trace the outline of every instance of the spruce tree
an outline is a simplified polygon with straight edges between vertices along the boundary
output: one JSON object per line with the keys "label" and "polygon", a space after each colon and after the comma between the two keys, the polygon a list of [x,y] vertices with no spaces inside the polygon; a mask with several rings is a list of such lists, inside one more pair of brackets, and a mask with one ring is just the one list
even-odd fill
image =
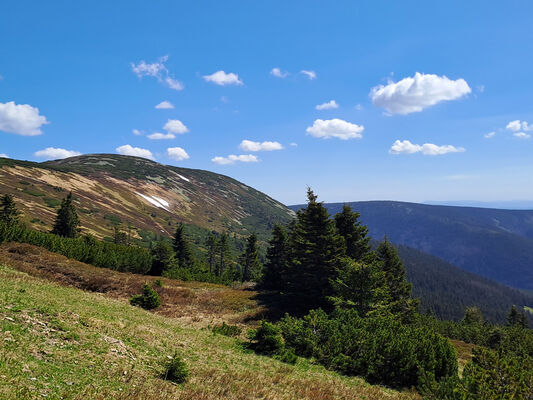
{"label": "spruce tree", "polygon": [[176,261],[174,257],[174,252],[171,245],[165,240],[160,240],[151,248],[152,260],[152,265],[150,271],[150,275],[161,276],[166,271],[171,269],[176,266]]}
{"label": "spruce tree", "polygon": [[381,266],[388,289],[391,300],[391,305],[392,311],[405,314],[414,314],[418,305],[418,301],[411,298],[412,285],[406,279],[405,268],[403,263],[399,256],[396,248],[385,238],[378,246],[376,250],[377,259]]}
{"label": "spruce tree", "polygon": [[0,202],[0,221],[8,225],[13,225],[18,223],[19,217],[19,212],[16,207],[13,197],[9,194],[5,194],[2,198]]}
{"label": "spruce tree", "polygon": [[529,325],[528,324],[527,319],[525,313],[518,311],[518,310],[514,304],[511,308],[511,309],[507,315],[507,326],[525,328]]}
{"label": "spruce tree", "polygon": [[262,268],[261,263],[259,259],[257,244],[257,237],[255,233],[252,233],[247,239],[246,247],[239,259],[242,269],[242,281],[257,281],[261,276]]}
{"label": "spruce tree", "polygon": [[193,267],[193,261],[189,242],[185,236],[184,227],[183,223],[179,223],[176,230],[173,240],[173,246],[175,253],[175,255],[180,267],[187,268],[189,269]]}
{"label": "spruce tree", "polygon": [[207,260],[209,267],[209,272],[212,273],[214,272],[216,260],[217,250],[217,241],[213,233],[209,232],[209,233],[206,239],[207,255]]}
{"label": "spruce tree", "polygon": [[220,276],[228,269],[229,265],[230,257],[230,253],[228,237],[227,233],[223,233],[217,242],[217,250],[218,256],[217,271],[217,275]]}
{"label": "spruce tree", "polygon": [[346,248],[346,255],[356,261],[361,261],[370,251],[368,232],[367,226],[363,225],[358,221],[360,214],[352,210],[350,206],[344,204],[342,211],[335,215],[335,222],[337,230],[344,239]]}
{"label": "spruce tree", "polygon": [[276,224],[272,232],[272,238],[270,239],[266,257],[267,261],[264,267],[264,274],[262,280],[262,286],[266,288],[280,290],[284,290],[284,282],[283,277],[286,273],[288,256],[288,239],[286,230],[282,225]]}
{"label": "spruce tree", "polygon": [[65,237],[72,238],[76,237],[79,231],[79,227],[80,223],[75,207],[73,203],[73,197],[71,191],[62,202],[57,214],[55,222],[52,233]]}
{"label": "spruce tree", "polygon": [[288,289],[294,296],[294,301],[309,309],[328,306],[327,297],[333,294],[330,281],[335,278],[337,270],[341,267],[344,254],[344,242],[341,236],[337,233],[334,222],[330,218],[329,213],[322,203],[317,201],[317,197],[309,187],[307,195],[308,201],[306,209],[297,211],[297,217],[290,233],[290,244],[291,248],[288,275],[287,273]]}

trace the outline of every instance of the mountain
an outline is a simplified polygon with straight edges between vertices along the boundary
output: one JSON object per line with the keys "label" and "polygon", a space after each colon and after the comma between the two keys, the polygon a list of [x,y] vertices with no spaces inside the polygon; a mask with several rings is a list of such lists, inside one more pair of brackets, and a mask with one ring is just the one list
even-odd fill
{"label": "mountain", "polygon": [[108,154],[93,154],[40,163],[0,158],[0,192],[13,194],[19,208],[23,211],[25,224],[37,229],[49,230],[53,223],[58,206],[69,190],[73,192],[84,232],[103,238],[112,236],[115,225],[125,229],[129,228],[137,238],[152,232],[168,235],[172,234],[177,222],[192,224],[205,229],[229,232],[245,236],[255,231],[261,239],[267,238],[275,222],[286,223],[292,218],[293,212],[285,206],[266,195],[244,184],[226,176],[207,171],[167,166],[142,158]]}
{"label": "mountain", "polygon": [[[390,201],[366,201],[346,203],[361,214],[361,221],[369,227],[371,236],[377,240],[387,235],[393,243],[405,245],[438,257],[462,269],[494,280],[501,283],[517,288],[533,290],[533,210],[510,210],[430,205]],[[325,205],[331,214],[341,211],[343,203],[330,203]],[[295,210],[303,206],[291,206]]]}

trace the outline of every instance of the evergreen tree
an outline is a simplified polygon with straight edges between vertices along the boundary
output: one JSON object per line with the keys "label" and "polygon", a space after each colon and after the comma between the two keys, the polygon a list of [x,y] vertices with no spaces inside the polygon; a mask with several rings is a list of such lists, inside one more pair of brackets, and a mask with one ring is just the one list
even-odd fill
{"label": "evergreen tree", "polygon": [[344,241],[337,233],[334,222],[330,218],[328,211],[321,202],[317,202],[317,197],[309,187],[307,195],[308,199],[308,204],[306,208],[297,212],[297,217],[290,234],[290,240],[291,252],[287,277],[288,289],[294,296],[295,303],[298,303],[307,308],[314,308],[328,306],[327,296],[331,296],[333,292],[330,281],[335,278],[336,272],[341,266],[344,253]]}
{"label": "evergreen tree", "polygon": [[261,277],[262,267],[261,263],[260,263],[257,245],[257,237],[255,233],[253,233],[247,238],[246,247],[239,259],[242,269],[242,281],[257,281]]}
{"label": "evergreen tree", "polygon": [[528,324],[527,319],[525,313],[518,311],[518,309],[513,305],[507,316],[507,326],[525,328],[529,327],[528,326]]}
{"label": "evergreen tree", "polygon": [[123,245],[127,245],[128,243],[128,237],[125,232],[121,231],[119,227],[115,225],[114,230],[114,235],[113,240],[115,244]]}
{"label": "evergreen tree", "polygon": [[335,224],[338,232],[345,239],[346,255],[356,261],[361,261],[370,251],[368,232],[367,226],[363,225],[358,221],[360,214],[352,210],[350,206],[344,205],[342,210],[343,211],[335,215]]}
{"label": "evergreen tree", "polygon": [[477,324],[481,325],[485,323],[482,311],[477,307],[473,306],[474,307],[468,307],[465,309],[465,313],[463,318],[462,321],[463,323],[468,325]]}
{"label": "evergreen tree", "polygon": [[284,288],[284,282],[283,277],[286,273],[288,256],[288,239],[286,230],[282,225],[276,224],[274,227],[267,251],[267,261],[264,268],[264,275],[262,279],[262,285],[266,288],[281,290]]}
{"label": "evergreen tree", "polygon": [[209,272],[212,273],[214,272],[216,260],[217,250],[217,241],[213,233],[209,232],[209,233],[206,239],[207,255],[207,260],[209,267]]}
{"label": "evergreen tree", "polygon": [[9,194],[5,194],[2,198],[0,202],[0,221],[5,223],[8,225],[14,225],[18,223],[19,217],[19,212],[16,207],[13,197]]}
{"label": "evergreen tree", "polygon": [[179,223],[176,230],[173,241],[173,247],[175,252],[176,258],[178,262],[180,267],[187,268],[189,269],[193,267],[193,262],[190,245],[187,238],[185,237],[184,226],[182,223]]}
{"label": "evergreen tree", "polygon": [[165,240],[160,240],[151,248],[152,260],[152,266],[150,271],[150,275],[161,276],[164,272],[169,270],[176,266],[176,261],[174,257],[174,252],[171,245]]}
{"label": "evergreen tree", "polygon": [[413,314],[418,306],[418,301],[411,298],[412,285],[406,279],[405,268],[403,263],[399,256],[396,248],[385,238],[378,246],[376,250],[377,260],[381,263],[381,267],[384,273],[385,281],[387,285],[392,304],[391,305],[392,311],[407,314]]}
{"label": "evergreen tree", "polygon": [[76,237],[79,231],[79,227],[80,223],[75,207],[73,203],[73,197],[71,191],[67,196],[62,202],[57,214],[55,222],[52,233],[65,237],[72,238]]}
{"label": "evergreen tree", "polygon": [[228,269],[230,260],[230,251],[229,246],[228,237],[227,233],[223,233],[217,242],[218,263],[217,266],[217,275],[220,276]]}

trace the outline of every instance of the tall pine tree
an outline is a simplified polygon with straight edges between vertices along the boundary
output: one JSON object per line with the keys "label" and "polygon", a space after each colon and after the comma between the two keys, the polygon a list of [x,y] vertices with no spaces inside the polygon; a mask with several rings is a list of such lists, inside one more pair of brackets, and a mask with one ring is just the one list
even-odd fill
{"label": "tall pine tree", "polygon": [[342,211],[335,215],[335,223],[338,233],[345,239],[346,255],[356,261],[361,261],[370,251],[370,244],[369,246],[370,237],[368,237],[368,228],[358,221],[360,214],[352,210],[350,206],[344,204]]}
{"label": "tall pine tree", "polygon": [[262,280],[262,286],[269,289],[282,290],[285,288],[283,276],[286,274],[289,248],[288,247],[288,239],[286,230],[282,225],[276,224],[272,232],[272,238],[270,239],[266,257],[267,261],[264,267],[264,274]]}
{"label": "tall pine tree", "polygon": [[16,207],[13,197],[9,194],[5,194],[2,198],[0,202],[0,221],[8,225],[13,225],[18,223],[19,219],[19,212]]}
{"label": "tall pine tree", "polygon": [[217,241],[215,237],[212,232],[209,232],[208,236],[207,236],[205,244],[207,249],[207,262],[209,266],[209,272],[211,273],[215,272],[215,268],[217,251]]}
{"label": "tall pine tree", "polygon": [[185,237],[184,226],[182,223],[179,223],[176,230],[173,240],[173,246],[175,253],[175,255],[180,267],[187,268],[189,269],[193,267],[193,260],[190,245],[187,238]]}
{"label": "tall pine tree", "polygon": [[75,207],[73,203],[73,197],[71,191],[62,202],[60,207],[58,211],[52,233],[56,234],[60,236],[72,238],[76,237],[79,231],[79,227],[80,223]]}
{"label": "tall pine tree", "polygon": [[338,234],[334,223],[331,219],[327,210],[322,203],[317,201],[317,197],[309,187],[307,195],[308,201],[307,208],[298,211],[296,221],[291,230],[290,237],[291,252],[287,277],[288,281],[288,289],[294,296],[294,301],[309,309],[328,306],[327,297],[332,295],[333,291],[330,281],[336,277],[336,273],[342,265],[342,258],[345,252],[343,239]]}
{"label": "tall pine tree", "polygon": [[511,309],[507,315],[507,326],[525,328],[528,326],[528,322],[525,313],[518,311],[518,310],[514,304],[511,308]]}
{"label": "tall pine tree", "polygon": [[259,257],[257,245],[257,237],[255,233],[252,233],[247,239],[246,247],[239,259],[242,269],[242,281],[257,281],[261,278],[262,266]]}
{"label": "tall pine tree", "polygon": [[227,233],[223,233],[217,242],[217,250],[218,256],[217,271],[217,275],[220,276],[229,268],[230,262],[230,251],[228,237]]}

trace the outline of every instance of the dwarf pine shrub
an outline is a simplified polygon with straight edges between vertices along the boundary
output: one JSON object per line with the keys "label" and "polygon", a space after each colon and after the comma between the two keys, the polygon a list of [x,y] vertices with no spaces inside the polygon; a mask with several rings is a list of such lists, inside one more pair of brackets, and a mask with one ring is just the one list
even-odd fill
{"label": "dwarf pine shrub", "polygon": [[186,382],[189,376],[189,371],[187,365],[176,352],[173,357],[171,357],[168,363],[167,363],[163,377],[164,379],[180,384]]}
{"label": "dwarf pine shrub", "polygon": [[159,294],[147,284],[144,284],[142,294],[136,295],[130,298],[130,304],[134,306],[138,306],[148,310],[156,308],[160,306],[161,302]]}

